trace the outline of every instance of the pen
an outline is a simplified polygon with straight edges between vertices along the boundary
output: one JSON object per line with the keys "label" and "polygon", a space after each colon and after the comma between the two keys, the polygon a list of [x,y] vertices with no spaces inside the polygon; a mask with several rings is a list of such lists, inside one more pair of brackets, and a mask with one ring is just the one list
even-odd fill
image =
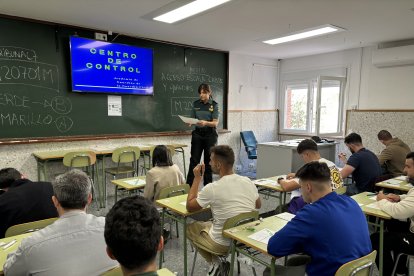
{"label": "pen", "polygon": [[7,244],[4,246],[3,245],[3,250],[5,250],[10,247],[17,242],[15,241],[17,240],[13,240],[11,241]]}

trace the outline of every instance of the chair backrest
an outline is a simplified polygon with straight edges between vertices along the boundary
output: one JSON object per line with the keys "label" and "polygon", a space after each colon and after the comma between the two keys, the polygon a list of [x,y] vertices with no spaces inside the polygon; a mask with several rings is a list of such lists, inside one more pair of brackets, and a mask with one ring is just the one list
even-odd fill
{"label": "chair backrest", "polygon": [[103,276],[123,276],[123,273],[121,267],[118,266],[118,267],[113,268],[107,271],[100,275]]}
{"label": "chair backrest", "polygon": [[112,161],[116,163],[130,163],[134,162],[135,163],[140,157],[140,148],[136,146],[128,146],[124,147],[121,147],[114,150],[112,154]]}
{"label": "chair backrest", "polygon": [[8,237],[22,234],[36,231],[41,229],[51,224],[58,219],[57,216],[56,218],[52,218],[31,222],[15,225],[10,227],[6,230],[5,237]]}
{"label": "chair backrest", "polygon": [[166,187],[160,190],[159,199],[162,199],[176,196],[184,194],[187,194],[190,189],[190,188],[189,184],[184,184],[175,186],[167,187]]}
{"label": "chair backrest", "polygon": [[339,268],[335,274],[335,276],[368,276],[372,275],[376,257],[377,251],[374,250],[369,254],[358,259],[349,262],[344,264]]}
{"label": "chair backrest", "polygon": [[85,151],[83,152],[77,151],[75,152],[70,152],[65,154],[63,160],[63,162],[64,166],[72,168],[87,167],[88,167],[96,163],[96,155],[94,152],[90,151]]}
{"label": "chair backrest", "polygon": [[257,141],[253,132],[254,131],[241,131],[240,134],[242,140],[245,146],[245,149],[248,155],[249,160],[250,159],[254,159],[257,158]]}
{"label": "chair backrest", "polygon": [[242,213],[231,218],[227,219],[223,226],[223,230],[225,230],[231,228],[250,222],[258,220],[259,216],[259,212],[256,210],[253,211],[244,213]]}

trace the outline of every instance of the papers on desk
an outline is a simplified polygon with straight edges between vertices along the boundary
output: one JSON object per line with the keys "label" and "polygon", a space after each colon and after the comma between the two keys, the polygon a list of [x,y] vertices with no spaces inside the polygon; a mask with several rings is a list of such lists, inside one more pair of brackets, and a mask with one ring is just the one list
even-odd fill
{"label": "papers on desk", "polygon": [[411,183],[407,183],[409,184],[405,184],[404,186],[410,188],[414,187]]}
{"label": "papers on desk", "polygon": [[257,241],[266,244],[268,244],[269,239],[273,236],[275,232],[272,231],[266,228],[265,228],[247,237]]}
{"label": "papers on desk", "polygon": [[145,185],[146,184],[145,180],[141,179],[131,179],[133,180],[129,180],[123,181],[126,183],[130,185],[137,186]]}
{"label": "papers on desk", "polygon": [[199,120],[195,118],[191,118],[179,115],[178,116],[184,123],[191,124],[196,124],[200,121]]}
{"label": "papers on desk", "polygon": [[407,179],[407,177],[403,175],[401,176],[399,176],[394,178],[395,180],[406,181]]}
{"label": "papers on desk", "polygon": [[393,179],[389,179],[382,182],[385,183],[389,185],[398,186],[401,184],[401,180]]}
{"label": "papers on desk", "polygon": [[377,200],[377,195],[375,195],[368,198],[369,199],[375,201]]}
{"label": "papers on desk", "polygon": [[278,181],[276,181],[271,179],[268,179],[264,178],[266,179],[262,179],[256,180],[255,179],[254,184],[259,185],[267,185],[271,186],[280,187],[280,184],[276,182]]}
{"label": "papers on desk", "polygon": [[287,221],[291,221],[295,216],[296,215],[287,212],[283,212],[285,213],[281,213],[276,215],[275,216]]}
{"label": "papers on desk", "polygon": [[364,206],[366,207],[374,209],[381,210],[378,205],[377,202],[373,202],[375,203],[372,203]]}
{"label": "papers on desk", "polygon": [[180,202],[179,204],[185,206],[186,206],[186,202],[188,201],[182,201],[184,202]]}

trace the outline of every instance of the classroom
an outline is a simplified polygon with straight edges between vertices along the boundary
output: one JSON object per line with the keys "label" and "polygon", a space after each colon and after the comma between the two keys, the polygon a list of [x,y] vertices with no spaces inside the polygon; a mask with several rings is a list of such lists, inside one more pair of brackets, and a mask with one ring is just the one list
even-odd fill
{"label": "classroom", "polygon": [[[378,156],[385,148],[378,135],[379,131],[386,130],[414,150],[412,126],[414,119],[414,32],[414,0],[326,0],[304,1],[260,0],[215,0],[216,6],[172,23],[162,20],[161,15],[177,8],[203,0],[50,1],[4,0],[0,6],[0,24],[3,34],[0,39],[0,168],[15,168],[32,181],[50,181],[67,170],[62,162],[63,154],[72,151],[92,151],[96,152],[97,205],[91,207],[94,214],[105,216],[115,202],[126,195],[111,183],[112,176],[106,176],[104,169],[113,165],[110,157],[117,147],[140,146],[138,174],[144,178],[151,165],[153,145],[166,145],[173,150],[172,159],[186,179],[196,164],[192,161],[192,129],[178,116],[193,117],[194,105],[201,95],[197,90],[203,82],[211,87],[213,101],[217,102],[217,145],[228,145],[234,152],[234,173],[249,177],[253,181],[296,172],[304,163],[296,149],[301,140],[317,136],[323,139],[318,148],[322,156],[341,168],[346,165],[340,157],[340,153],[352,154],[344,138],[351,133],[358,133],[362,138],[363,146]],[[181,235],[176,238],[173,224],[172,238],[165,247],[165,267],[181,275],[190,275],[194,252],[190,243],[184,245],[184,261],[182,257],[182,226],[177,226]],[[260,214],[270,212],[286,203],[286,193],[274,191],[260,196],[262,203]],[[243,131],[252,131],[257,142],[256,157],[252,158],[241,137]],[[206,275],[208,266],[199,253],[194,275]],[[318,29],[329,31],[291,41],[293,37]],[[254,275],[249,265],[241,264],[241,275]],[[257,274],[262,274],[266,266],[253,259]],[[282,264],[282,258],[275,260],[266,255],[266,260]],[[375,267],[374,275],[383,275],[382,262],[380,271]],[[275,273],[270,263],[268,275]],[[285,156],[282,148],[290,148]],[[344,182],[353,181],[344,176]]]}

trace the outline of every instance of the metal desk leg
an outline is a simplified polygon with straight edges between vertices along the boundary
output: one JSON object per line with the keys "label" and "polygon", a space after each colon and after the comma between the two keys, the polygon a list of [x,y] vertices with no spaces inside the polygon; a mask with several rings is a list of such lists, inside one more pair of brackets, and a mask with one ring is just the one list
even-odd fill
{"label": "metal desk leg", "polygon": [[[163,268],[162,267],[164,251],[164,247],[160,252],[159,257],[159,269]],[[164,228],[165,213],[166,209],[164,207],[163,209],[161,218],[161,222],[162,232]]]}
{"label": "metal desk leg", "polygon": [[283,202],[281,203],[286,204],[286,202],[287,192],[283,192]]}
{"label": "metal desk leg", "polygon": [[185,216],[183,219],[183,238],[184,262],[184,276],[187,276],[187,240],[186,225],[187,219]]}
{"label": "metal desk leg", "polygon": [[382,276],[383,274],[383,251],[384,233],[384,220],[382,219],[380,219],[380,234],[379,255],[379,276]]}
{"label": "metal desk leg", "polygon": [[271,262],[270,268],[271,272],[271,274],[269,275],[274,276],[275,276],[275,258],[272,257]]}
{"label": "metal desk leg", "polygon": [[36,158],[37,164],[37,171],[38,181],[44,181],[46,180],[45,167],[45,162],[43,162]]}
{"label": "metal desk leg", "polygon": [[231,248],[231,257],[230,270],[229,275],[232,276],[233,276],[234,270],[234,265],[235,257],[236,247],[237,241],[233,240],[232,239]]}

